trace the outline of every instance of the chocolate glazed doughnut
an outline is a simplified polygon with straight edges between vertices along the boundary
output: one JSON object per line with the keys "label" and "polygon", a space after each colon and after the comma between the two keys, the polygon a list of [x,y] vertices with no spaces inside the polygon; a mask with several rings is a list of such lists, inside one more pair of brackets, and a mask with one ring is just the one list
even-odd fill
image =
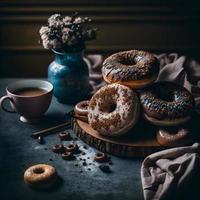
{"label": "chocolate glazed doughnut", "polygon": [[133,127],[137,120],[139,115],[140,107],[138,98],[136,93],[129,88],[123,85],[117,84],[111,84],[103,87],[94,94],[90,101],[88,109],[89,114],[88,115],[88,119],[90,126],[100,134],[108,136],[118,136],[122,135],[126,133]]}
{"label": "chocolate glazed doughnut", "polygon": [[185,122],[189,121],[190,117],[190,115],[194,107],[194,100],[190,92],[181,86],[171,82],[157,82],[152,85],[146,89],[140,92],[140,98],[141,102],[144,112],[144,117],[151,123],[155,125],[164,126],[172,126],[185,123]]}
{"label": "chocolate glazed doughnut", "polygon": [[108,83],[119,83],[125,85],[134,89],[142,88],[150,84],[155,81],[158,75],[159,69],[159,62],[157,58],[152,54],[147,52],[135,50],[131,50],[129,51],[125,51],[116,53],[107,58],[103,63],[102,72],[104,80]]}

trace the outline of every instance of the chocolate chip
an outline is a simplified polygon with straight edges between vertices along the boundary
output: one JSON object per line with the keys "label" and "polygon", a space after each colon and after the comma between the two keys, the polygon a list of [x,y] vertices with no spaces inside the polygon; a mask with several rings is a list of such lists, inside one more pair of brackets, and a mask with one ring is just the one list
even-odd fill
{"label": "chocolate chip", "polygon": [[82,170],[78,172],[80,173],[84,172],[82,171]]}
{"label": "chocolate chip", "polygon": [[52,157],[51,159],[50,157],[49,161],[53,161]]}
{"label": "chocolate chip", "polygon": [[112,161],[111,161],[107,164],[112,165],[113,165]]}
{"label": "chocolate chip", "polygon": [[82,155],[86,155],[86,153],[84,152],[82,152]]}
{"label": "chocolate chip", "polygon": [[83,147],[84,149],[88,149],[88,148],[85,144]]}
{"label": "chocolate chip", "polygon": [[101,171],[105,172],[106,173],[111,173],[111,170],[109,166],[107,165],[100,165],[99,167]]}
{"label": "chocolate chip", "polygon": [[82,165],[85,166],[88,164],[85,162],[83,162]]}
{"label": "chocolate chip", "polygon": [[87,159],[90,159],[90,157],[87,157]]}
{"label": "chocolate chip", "polygon": [[78,164],[75,164],[76,167],[78,167]]}
{"label": "chocolate chip", "polygon": [[89,172],[91,169],[92,168],[88,168]]}

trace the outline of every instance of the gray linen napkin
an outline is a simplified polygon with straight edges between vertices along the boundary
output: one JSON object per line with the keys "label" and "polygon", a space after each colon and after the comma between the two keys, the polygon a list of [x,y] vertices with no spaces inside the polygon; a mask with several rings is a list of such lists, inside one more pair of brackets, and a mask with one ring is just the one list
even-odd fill
{"label": "gray linen napkin", "polygon": [[141,169],[141,177],[143,189],[144,197],[145,200],[156,200],[169,199],[173,197],[175,193],[173,192],[179,192],[183,189],[185,185],[193,179],[195,174],[200,166],[200,159],[199,154],[200,146],[197,142],[191,146],[183,147],[179,147],[165,150],[152,154],[144,159]]}

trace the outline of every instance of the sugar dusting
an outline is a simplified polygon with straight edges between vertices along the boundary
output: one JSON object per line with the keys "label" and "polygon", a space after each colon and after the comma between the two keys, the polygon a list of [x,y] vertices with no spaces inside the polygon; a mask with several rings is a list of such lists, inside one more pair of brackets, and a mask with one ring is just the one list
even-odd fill
{"label": "sugar dusting", "polygon": [[[139,103],[137,95],[129,88],[125,86],[118,84],[112,84],[101,88],[92,98],[90,102],[88,110],[89,112],[88,120],[91,127],[100,133],[100,134],[112,136],[116,136],[121,135],[128,131],[135,123],[138,117],[139,107]],[[111,99],[116,103],[116,107],[113,111],[109,113],[103,110],[103,105],[110,102],[106,102],[106,99]]]}

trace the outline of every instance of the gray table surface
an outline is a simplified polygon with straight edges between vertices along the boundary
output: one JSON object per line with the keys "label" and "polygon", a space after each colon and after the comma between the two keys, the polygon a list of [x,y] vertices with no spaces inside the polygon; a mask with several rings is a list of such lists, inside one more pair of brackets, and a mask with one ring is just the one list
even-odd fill
{"label": "gray table surface", "polygon": [[[142,159],[128,159],[111,156],[113,164],[111,167],[112,173],[108,174],[104,173],[98,168],[98,164],[92,161],[92,157],[97,150],[89,147],[85,156],[77,153],[76,160],[72,161],[65,161],[56,154],[53,153],[51,149],[54,144],[61,143],[56,133],[45,137],[45,144],[41,145],[35,140],[30,137],[31,133],[61,123],[65,121],[65,114],[73,107],[61,104],[59,104],[54,97],[50,106],[50,107],[41,123],[34,125],[26,124],[19,121],[19,115],[7,113],[0,109],[0,199],[13,200],[17,199],[22,200],[24,199],[29,200],[33,199],[36,200],[56,200],[67,199],[71,200],[80,199],[88,200],[92,199],[99,200],[135,200],[143,199],[140,171]],[[53,189],[45,191],[31,189],[24,183],[23,178],[24,171],[30,166],[39,163],[46,163],[55,166],[61,179],[58,185]],[[199,182],[195,181],[193,186],[192,184],[174,199],[199,199]],[[5,95],[5,87],[10,83],[16,81],[15,79],[0,79],[0,96]],[[84,167],[80,158],[86,158],[88,165]],[[83,149],[84,142],[77,140],[78,145]],[[74,138],[76,136],[71,132]],[[70,142],[64,142],[65,145]],[[78,167],[74,166],[78,163]]]}
{"label": "gray table surface", "polygon": [[[126,199],[143,199],[140,175],[141,160],[137,159],[125,159],[112,156],[113,165],[111,166],[112,170],[112,173],[108,174],[103,173],[98,167],[96,163],[92,162],[91,157],[97,149],[89,148],[86,156],[90,157],[87,162],[93,164],[84,167],[79,159],[80,159],[81,155],[77,155],[77,159],[74,161],[65,161],[51,151],[52,146],[60,142],[56,134],[45,137],[45,144],[41,145],[35,140],[30,137],[31,133],[59,123],[65,120],[64,114],[69,111],[72,107],[58,103],[54,97],[51,104],[45,116],[44,120],[39,124],[35,125],[25,124],[19,121],[19,116],[16,114],[11,114],[0,110],[0,191],[1,199],[28,199],[26,200],[35,199],[49,200],[54,199],[58,200],[63,199],[85,199],[83,200],[90,199],[113,199],[117,200]],[[23,180],[23,174],[27,167],[39,163],[46,163],[55,166],[62,180],[58,186],[52,190],[44,191],[33,190],[26,185]],[[16,81],[13,79],[0,79],[0,96],[5,95],[5,88],[7,84]],[[82,149],[83,144],[81,141],[77,141]],[[78,163],[78,168],[74,165]],[[49,161],[50,157],[53,161]],[[88,170],[89,166],[92,170]]]}

